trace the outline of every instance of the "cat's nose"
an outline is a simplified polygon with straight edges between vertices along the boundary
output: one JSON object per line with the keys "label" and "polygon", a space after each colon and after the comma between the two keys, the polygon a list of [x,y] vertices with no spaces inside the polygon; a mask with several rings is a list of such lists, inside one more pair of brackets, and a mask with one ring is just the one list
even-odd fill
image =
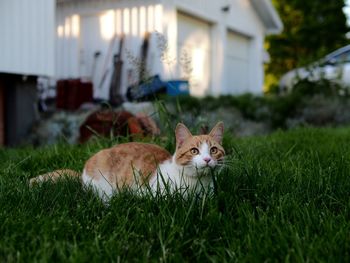
{"label": "cat's nose", "polygon": [[202,159],[207,163],[208,163],[212,160],[211,159],[210,157],[206,157]]}

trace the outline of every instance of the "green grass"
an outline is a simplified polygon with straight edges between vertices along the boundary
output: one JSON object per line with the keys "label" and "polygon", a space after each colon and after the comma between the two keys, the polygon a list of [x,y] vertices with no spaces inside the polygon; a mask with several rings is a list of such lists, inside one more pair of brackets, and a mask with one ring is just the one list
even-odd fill
{"label": "green grass", "polygon": [[[217,175],[218,193],[213,198],[184,200],[179,196],[163,199],[139,198],[126,192],[116,196],[109,207],[105,207],[91,192],[84,191],[77,181],[61,182],[55,185],[48,183],[30,190],[27,185],[28,177],[59,168],[82,169],[85,160],[96,151],[113,143],[106,141],[80,146],[61,145],[37,149],[26,148],[22,149],[0,150],[0,262],[116,262],[120,261],[165,262],[267,262],[350,262],[350,128],[326,129],[303,128],[286,132],[277,132],[269,136],[238,139],[226,134],[224,144],[227,151],[228,167]],[[163,141],[163,145],[171,145]]]}

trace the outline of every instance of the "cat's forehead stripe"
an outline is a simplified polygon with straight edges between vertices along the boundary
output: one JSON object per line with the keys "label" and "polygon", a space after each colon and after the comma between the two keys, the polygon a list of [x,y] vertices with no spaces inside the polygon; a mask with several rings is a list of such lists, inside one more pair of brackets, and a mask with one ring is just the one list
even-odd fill
{"label": "cat's forehead stripe", "polygon": [[210,146],[207,144],[209,143],[203,142],[200,147],[200,152],[203,153],[208,153],[209,151]]}
{"label": "cat's forehead stripe", "polygon": [[197,136],[193,136],[194,144],[196,144],[198,146],[204,143],[207,143],[209,146],[212,145],[212,138],[210,136],[206,135],[201,135]]}

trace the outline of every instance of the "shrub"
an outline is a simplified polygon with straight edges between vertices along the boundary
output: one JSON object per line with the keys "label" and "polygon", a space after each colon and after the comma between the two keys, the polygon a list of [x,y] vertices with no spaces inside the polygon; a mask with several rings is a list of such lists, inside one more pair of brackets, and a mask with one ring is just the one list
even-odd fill
{"label": "shrub", "polygon": [[225,109],[231,113],[238,110],[242,117],[239,121],[249,120],[255,122],[261,122],[267,124],[273,129],[281,128],[284,129],[290,128],[292,123],[299,125],[303,125],[308,124],[312,125],[343,124],[350,123],[350,118],[343,115],[349,104],[349,91],[333,81],[324,79],[314,82],[307,80],[300,80],[295,86],[289,94],[267,94],[263,96],[258,96],[251,94],[244,94],[236,96],[227,95],[216,97],[209,96],[201,99],[190,97],[166,98],[167,105],[176,105],[177,112],[174,112],[174,115],[184,114],[189,111],[192,115],[191,120],[204,116],[210,112],[222,112],[218,109]]}

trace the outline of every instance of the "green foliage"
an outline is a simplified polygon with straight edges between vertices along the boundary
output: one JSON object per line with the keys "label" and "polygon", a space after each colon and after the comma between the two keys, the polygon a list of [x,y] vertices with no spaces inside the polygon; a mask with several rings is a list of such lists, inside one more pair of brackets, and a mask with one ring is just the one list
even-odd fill
{"label": "green foliage", "polygon": [[176,103],[180,105],[182,111],[186,111],[191,112],[196,115],[200,115],[204,110],[209,111],[214,111],[221,108],[235,107],[242,113],[244,117],[251,119],[256,119],[260,117],[257,114],[258,109],[263,106],[264,97],[256,96],[252,94],[246,93],[246,94],[235,96],[228,95],[224,95],[217,97],[208,96],[203,98],[199,98],[187,96],[182,97],[174,98],[169,97],[165,99],[168,102],[173,104]]}
{"label": "green foliage", "polygon": [[343,12],[344,2],[343,0],[326,1],[312,0],[307,1],[303,0],[274,0],[273,2],[284,24],[284,29],[282,33],[278,35],[273,35],[267,38],[267,43],[268,51],[271,57],[271,61],[266,68],[266,73],[271,74],[278,78],[284,73],[297,67],[303,66],[322,57],[328,53],[348,43],[345,36],[349,29],[346,23],[346,17]]}
{"label": "green foliage", "polygon": [[[268,123],[273,130],[279,128],[286,129],[288,120],[295,118],[304,118],[303,114],[303,110],[324,112],[325,113],[330,112],[335,114],[334,118],[329,118],[326,113],[325,116],[312,116],[320,120],[307,119],[308,124],[315,124],[334,125],[350,123],[350,117],[342,111],[350,105],[350,97],[349,88],[344,87],[333,81],[325,79],[317,81],[310,81],[306,79],[298,82],[289,93],[283,94],[266,94],[263,96],[259,96],[247,93],[242,95],[233,96],[229,95],[214,97],[209,96],[202,98],[187,97],[169,98],[164,99],[167,103],[180,105],[183,112],[191,113],[195,116],[203,116],[209,111],[216,112],[220,109],[226,109],[230,114],[230,110],[234,109],[240,113],[244,119],[249,120]],[[323,102],[316,105],[312,102],[316,101]],[[338,124],[337,119],[341,119]],[[340,114],[345,117],[339,117]]]}
{"label": "green foliage", "polygon": [[292,93],[296,94],[300,94],[300,96],[312,96],[316,94],[321,94],[325,96],[338,96],[341,90],[345,90],[346,89],[336,83],[326,79],[322,79],[318,81],[312,81],[305,79],[303,80],[299,80],[292,90]]}
{"label": "green foliage", "polygon": [[95,152],[115,142],[99,141],[80,146],[56,145],[48,148],[0,150],[0,223],[0,262],[7,262],[174,262],[304,262],[348,262],[350,258],[350,198],[349,194],[350,184],[350,129],[302,129],[286,132],[278,132],[269,136],[237,139],[226,133],[223,145],[228,153],[226,167],[217,176],[218,194],[210,198],[183,200],[180,195],[169,198],[139,198],[126,191],[114,197],[110,206],[106,207],[89,191],[84,190],[77,181],[63,181],[56,184],[48,183],[32,189],[28,187],[27,180],[40,173],[63,167],[81,170],[86,159]]}

